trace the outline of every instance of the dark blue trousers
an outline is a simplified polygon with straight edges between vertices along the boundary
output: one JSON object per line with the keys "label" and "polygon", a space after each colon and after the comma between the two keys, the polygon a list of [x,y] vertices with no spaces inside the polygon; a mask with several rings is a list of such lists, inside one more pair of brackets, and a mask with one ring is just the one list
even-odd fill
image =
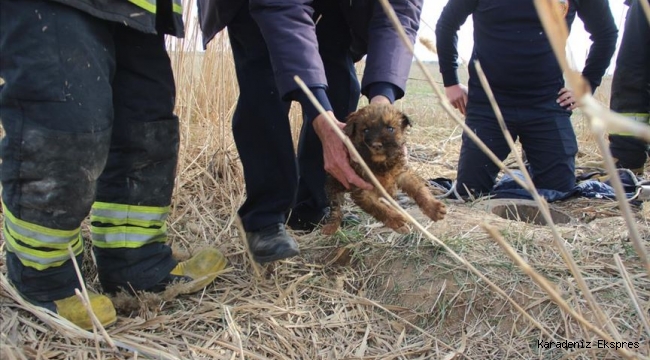
{"label": "dark blue trousers", "polygon": [[[523,108],[513,107],[501,107],[507,127],[513,138],[521,143],[532,171],[532,177],[536,187],[542,189],[548,189],[566,192],[573,189],[575,185],[575,156],[578,150],[576,137],[570,119],[571,112],[561,108],[553,99],[536,106]],[[458,166],[457,187],[459,194],[466,195],[465,186],[476,195],[489,193],[493,188],[499,169],[479,148],[467,135],[463,133],[461,152]],[[492,109],[489,104],[477,104],[469,102],[467,110],[466,124],[495,154],[501,161],[509,155],[510,150]]]}
{"label": "dark blue trousers", "polygon": [[[246,201],[238,211],[246,231],[254,231],[274,223],[285,223],[288,211],[293,209],[292,216],[298,216],[317,223],[323,215],[328,204],[324,189],[325,175],[321,142],[314,131],[309,119],[305,119],[301,131],[297,154],[293,146],[288,115],[290,103],[282,100],[276,86],[273,69],[265,41],[258,27],[250,15],[245,5],[228,26],[240,93],[232,124],[235,142],[243,165],[247,195]],[[316,27],[320,53],[323,60],[329,86],[328,95],[337,119],[343,121],[348,114],[356,109],[360,94],[360,88],[349,49],[351,40],[348,27],[338,8],[328,7],[319,11],[325,12]]]}

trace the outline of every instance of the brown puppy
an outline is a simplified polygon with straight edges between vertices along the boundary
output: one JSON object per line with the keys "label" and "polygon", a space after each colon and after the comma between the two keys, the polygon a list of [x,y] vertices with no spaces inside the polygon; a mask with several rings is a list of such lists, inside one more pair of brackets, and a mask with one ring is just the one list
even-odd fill
{"label": "brown puppy", "polygon": [[[405,140],[404,131],[410,124],[409,118],[391,105],[379,105],[371,104],[349,115],[347,119],[344,131],[378,180],[390,195],[394,197],[399,187],[415,201],[425,215],[435,221],[442,219],[446,213],[445,205],[434,198],[428,189],[424,180],[407,167],[404,149]],[[408,232],[405,217],[388,205],[379,200],[382,196],[378,189],[368,191],[353,187],[350,191],[352,200],[362,209],[392,229],[400,233]],[[321,230],[323,234],[330,235],[336,232],[343,217],[341,208],[346,190],[334,177],[328,176],[326,189],[330,202],[330,217]],[[352,166],[356,172],[368,182],[368,178],[359,164],[352,162]]]}

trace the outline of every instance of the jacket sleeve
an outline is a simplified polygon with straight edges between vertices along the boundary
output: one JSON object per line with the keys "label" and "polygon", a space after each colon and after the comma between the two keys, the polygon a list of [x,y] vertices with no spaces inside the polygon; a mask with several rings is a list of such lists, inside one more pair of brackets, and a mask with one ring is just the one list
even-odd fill
{"label": "jacket sleeve", "polygon": [[[392,87],[385,84],[392,84],[393,99],[388,95],[389,99],[393,100],[401,98],[405,92],[406,83],[412,62],[413,56],[408,49],[402,42],[380,3],[376,2],[373,7],[372,14],[369,24],[368,35],[368,49],[362,85],[362,94],[369,97],[376,93],[387,94],[382,90],[372,90],[371,85],[375,84],[375,89],[380,82],[380,87],[387,89]],[[419,26],[423,0],[391,0],[389,1],[412,44],[415,40]]]}
{"label": "jacket sleeve", "polygon": [[293,79],[297,74],[309,88],[326,88],[327,84],[323,63],[319,54],[314,21],[312,17],[313,9],[309,0],[250,0],[250,11],[251,15],[258,25],[267,45],[275,75],[277,85],[281,95],[285,99],[292,99],[290,94],[296,90],[301,91]]}
{"label": "jacket sleeve", "polygon": [[611,59],[616,47],[618,32],[607,0],[588,0],[580,3],[577,9],[577,14],[583,22],[586,30],[590,35],[590,40],[593,42],[590,48],[582,74],[588,80],[593,92],[600,85],[602,78],[610,63]]}
{"label": "jacket sleeve", "polygon": [[458,38],[457,32],[465,22],[468,16],[473,13],[477,5],[477,0],[450,0],[443,9],[436,26],[435,32],[436,36],[436,43],[439,61],[439,66],[443,79],[443,83],[445,87],[455,85],[460,83],[457,72],[458,68],[458,50],[457,46]]}

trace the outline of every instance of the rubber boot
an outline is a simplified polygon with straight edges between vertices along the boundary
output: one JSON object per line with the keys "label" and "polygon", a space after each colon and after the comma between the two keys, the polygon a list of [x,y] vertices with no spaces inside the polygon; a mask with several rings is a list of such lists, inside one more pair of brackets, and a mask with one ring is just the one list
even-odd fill
{"label": "rubber boot", "polygon": [[[74,295],[63,299],[53,301],[56,312],[62,317],[68,320],[83,329],[88,330],[93,330],[93,324],[88,312],[77,295]],[[101,324],[105,327],[109,326],[115,323],[117,319],[115,309],[110,299],[103,295],[97,294],[92,292],[88,292],[88,296],[90,301],[90,306],[93,312]],[[48,305],[44,307],[50,308]]]}
{"label": "rubber boot", "polygon": [[227,262],[224,256],[220,251],[210,248],[202,250],[188,260],[178,263],[172,270],[169,277],[166,280],[170,282],[179,281],[188,282],[189,287],[185,288],[181,293],[188,294],[193,293],[201,290],[209,284],[225,269]]}

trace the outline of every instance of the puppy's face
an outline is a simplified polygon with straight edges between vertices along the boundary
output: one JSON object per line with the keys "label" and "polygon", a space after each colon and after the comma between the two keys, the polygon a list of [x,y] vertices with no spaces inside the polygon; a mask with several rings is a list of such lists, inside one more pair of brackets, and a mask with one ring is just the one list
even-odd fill
{"label": "puppy's face", "polygon": [[405,129],[410,125],[410,121],[408,117],[391,105],[380,104],[371,104],[349,115],[346,121],[346,125],[344,131],[352,141],[355,147],[365,161],[375,163],[383,163],[390,159],[398,159],[403,156],[404,134]]}

